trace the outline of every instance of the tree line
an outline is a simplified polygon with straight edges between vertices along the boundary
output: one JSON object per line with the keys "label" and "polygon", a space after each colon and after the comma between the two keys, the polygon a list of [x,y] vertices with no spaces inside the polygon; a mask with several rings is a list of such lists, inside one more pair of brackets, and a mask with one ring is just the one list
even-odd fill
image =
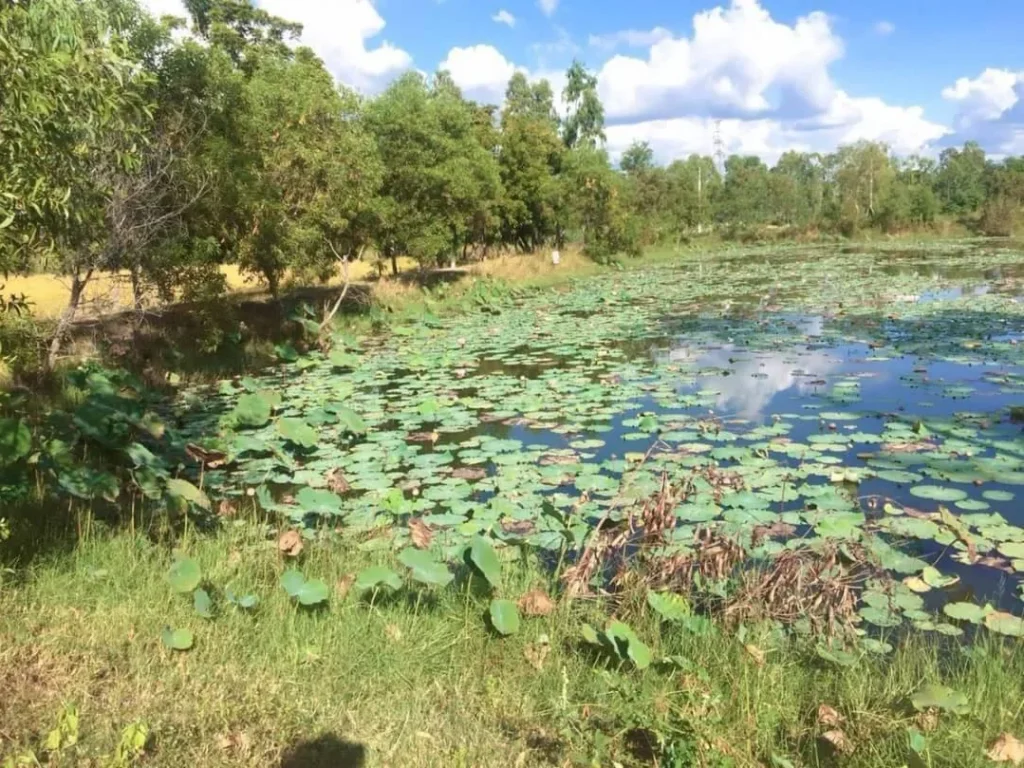
{"label": "tree line", "polygon": [[614,165],[605,148],[605,119],[595,76],[578,62],[570,67],[562,94],[517,72],[510,80],[502,108],[468,101],[447,72],[403,75],[381,94],[368,99],[338,84],[312,50],[296,45],[301,27],[241,0],[186,0],[189,19],[154,19],[132,0],[0,0],[0,268],[5,274],[46,270],[69,277],[71,296],[49,347],[54,361],[89,283],[101,272],[126,271],[138,308],[153,294],[167,300],[209,300],[226,290],[221,266],[234,263],[278,293],[285,277],[324,281],[353,259],[370,258],[397,271],[397,257],[410,257],[427,266],[465,262],[498,250],[532,251],[573,242],[599,261],[711,231],[734,237],[771,228],[853,232],[868,227],[889,231],[930,224],[941,214],[973,217],[994,233],[1007,233],[1024,198],[1024,157],[992,162],[976,144],[944,151],[937,161],[925,157],[895,158],[882,143],[859,143],[828,154],[786,152],[772,168],[756,157],[731,156],[722,163],[698,154],[659,167],[648,144],[633,144]]}

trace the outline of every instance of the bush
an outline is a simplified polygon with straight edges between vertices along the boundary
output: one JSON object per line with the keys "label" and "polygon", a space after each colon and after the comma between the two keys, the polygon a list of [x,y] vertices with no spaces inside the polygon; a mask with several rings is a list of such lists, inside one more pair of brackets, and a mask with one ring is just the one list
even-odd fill
{"label": "bush", "polygon": [[984,205],[979,223],[979,230],[983,235],[995,237],[1011,237],[1019,225],[1020,209],[1014,202],[1004,197],[1000,197],[989,201]]}

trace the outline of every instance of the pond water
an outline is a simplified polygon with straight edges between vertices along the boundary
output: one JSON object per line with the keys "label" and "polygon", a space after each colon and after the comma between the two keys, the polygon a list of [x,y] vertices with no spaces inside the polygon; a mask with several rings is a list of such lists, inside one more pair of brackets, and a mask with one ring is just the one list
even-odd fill
{"label": "pond water", "polygon": [[[827,540],[864,541],[886,569],[925,595],[879,610],[873,603],[864,616],[871,623],[956,633],[960,628],[922,612],[955,603],[950,615],[961,619],[967,602],[1021,614],[1019,579],[1024,570],[1024,443],[1015,408],[1024,406],[1024,304],[1019,300],[1024,254],[969,245],[903,253],[890,249],[845,253],[823,248],[738,253],[580,280],[563,289],[531,292],[482,310],[403,326],[354,350],[299,359],[261,376],[186,395],[182,403],[185,437],[210,444],[215,433],[234,461],[205,477],[214,494],[253,497],[264,507],[310,525],[327,522],[360,538],[366,548],[398,549],[409,544],[408,520],[418,516],[434,527],[437,553],[454,559],[479,532],[554,553],[577,550],[599,519],[623,519],[632,505],[656,492],[664,474],[695,489],[676,511],[678,526],[666,556],[691,550],[697,529],[714,527],[745,542],[753,559]],[[707,481],[709,465],[731,478],[725,489]],[[273,417],[250,410],[259,397],[274,403]],[[790,536],[753,537],[754,531],[776,525]]]}

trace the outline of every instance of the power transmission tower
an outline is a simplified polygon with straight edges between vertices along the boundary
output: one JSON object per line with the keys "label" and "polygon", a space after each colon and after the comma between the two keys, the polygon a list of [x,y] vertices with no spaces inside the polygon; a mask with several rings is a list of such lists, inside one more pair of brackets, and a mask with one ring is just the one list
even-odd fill
{"label": "power transmission tower", "polygon": [[725,157],[724,144],[721,134],[721,119],[716,119],[714,125],[713,141],[715,164],[720,175],[724,178],[725,172]]}

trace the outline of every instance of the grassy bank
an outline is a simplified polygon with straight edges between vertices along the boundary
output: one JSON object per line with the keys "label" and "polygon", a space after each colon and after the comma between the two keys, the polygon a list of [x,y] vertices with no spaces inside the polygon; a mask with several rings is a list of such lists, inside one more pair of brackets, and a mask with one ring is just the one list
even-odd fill
{"label": "grassy bank", "polygon": [[[326,608],[297,608],[277,583],[287,565],[263,527],[239,522],[215,536],[190,540],[183,549],[198,561],[215,606],[212,620],[195,616],[190,596],[175,595],[168,581],[171,550],[128,535],[98,536],[67,556],[41,561],[0,591],[0,751],[9,756],[30,748],[45,763],[42,743],[66,707],[78,709],[78,743],[49,754],[54,765],[106,765],[126,726],[142,723],[150,736],[142,765],[337,766],[721,765],[986,766],[985,750],[1004,731],[1021,732],[1024,660],[1020,644],[986,639],[962,647],[911,638],[888,657],[859,656],[851,666],[837,666],[818,655],[816,642],[785,639],[766,625],[727,629],[715,624],[702,634],[662,621],[648,607],[595,600],[559,601],[548,616],[524,617],[520,632],[504,639],[487,626],[485,585],[462,570],[454,587],[441,591],[409,585],[390,597],[358,598],[350,577],[380,557],[339,541],[308,542],[298,562],[303,573],[331,585]],[[656,662],[644,670],[595,651],[580,639],[583,622],[602,627],[613,610],[651,647]],[[501,593],[514,599],[534,588],[554,593],[550,577],[529,556],[505,566]],[[969,693],[970,713],[916,712],[910,700],[931,682]],[[170,652],[160,641],[166,625],[192,630],[195,640],[190,652]],[[248,613],[225,603],[224,589],[258,595],[259,607]]]}

